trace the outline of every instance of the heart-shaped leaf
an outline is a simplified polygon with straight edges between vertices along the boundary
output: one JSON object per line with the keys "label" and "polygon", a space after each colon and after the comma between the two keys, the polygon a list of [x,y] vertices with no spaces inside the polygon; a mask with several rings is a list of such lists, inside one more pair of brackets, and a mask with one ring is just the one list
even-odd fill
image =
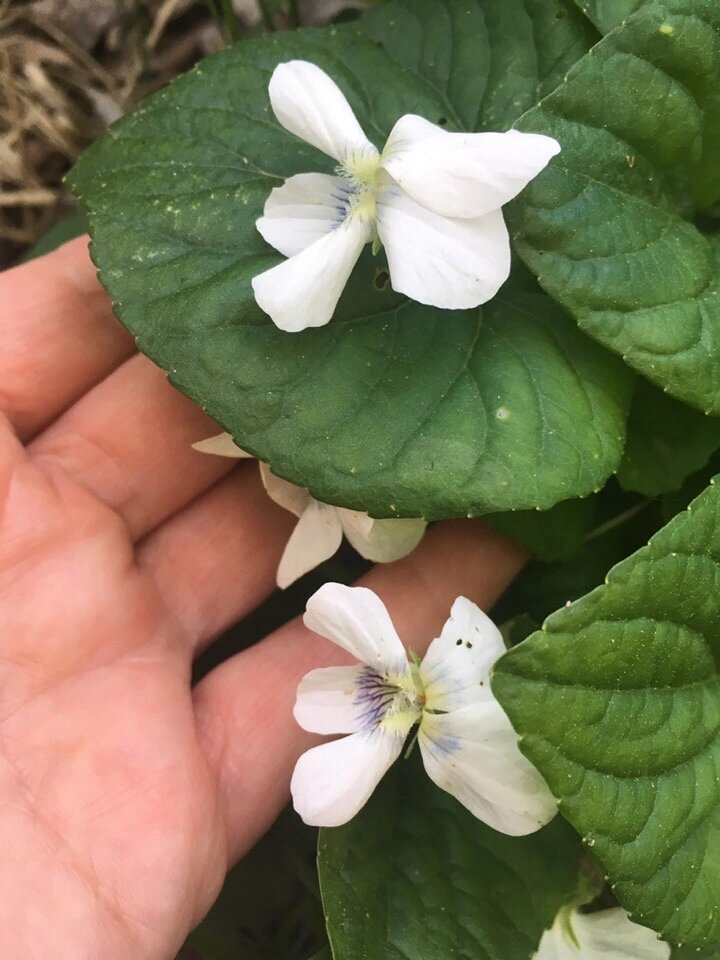
{"label": "heart-shaped leaf", "polygon": [[510,217],[518,251],[547,292],[577,318],[582,329],[624,357],[626,361],[675,396],[704,411],[720,413],[720,244],[695,226],[720,197],[720,5],[714,0],[663,0],[645,5],[623,25],[609,34],[571,70],[565,82],[517,123],[518,128],[552,134],[562,145],[562,155],[512,204]]}
{"label": "heart-shaped leaf", "polygon": [[396,765],[363,811],[343,828],[321,831],[319,850],[320,882],[334,960],[527,960],[534,953],[545,928],[551,925],[558,909],[574,894],[578,881],[578,837],[559,818],[537,834],[513,839],[495,832],[478,821],[453,798],[430,782],[418,761]]}
{"label": "heart-shaped leaf", "polygon": [[93,254],[120,318],[138,338],[139,347],[168,372],[172,383],[204,407],[245,448],[270,464],[276,473],[311,490],[321,500],[367,510],[378,516],[421,515],[429,518],[544,506],[597,489],[617,466],[621,455],[630,381],[625,366],[581,334],[546,296],[521,293],[512,283],[486,309],[452,313],[409,303],[386,288],[383,260],[364,255],[329,326],[292,335],[278,331],[256,305],[249,281],[279,258],[261,239],[254,224],[273,185],[299,171],[332,170],[332,162],[284,131],[272,116],[266,90],[275,64],[295,57],[312,60],[330,73],[344,90],[369,136],[381,146],[398,116],[411,111],[450,128],[505,127],[554,85],[595,36],[576,8],[562,0],[420,0],[380,8],[358,25],[284,34],[245,42],[209,60],[137,109],[86,154],[70,179],[89,214]]}
{"label": "heart-shaped leaf", "polygon": [[579,831],[605,871],[618,898],[639,922],[652,927],[672,942],[701,946],[720,941],[720,674],[720,490],[713,484],[642,549],[610,571],[605,585],[549,617],[542,630],[509,652],[497,665],[492,686],[521,737],[523,750],[542,772],[560,802],[560,810]]}

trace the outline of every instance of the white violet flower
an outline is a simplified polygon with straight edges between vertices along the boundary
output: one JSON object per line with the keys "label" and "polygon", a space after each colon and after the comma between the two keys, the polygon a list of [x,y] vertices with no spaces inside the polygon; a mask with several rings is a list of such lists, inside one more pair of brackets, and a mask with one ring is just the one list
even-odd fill
{"label": "white violet flower", "polygon": [[563,907],[559,912],[552,927],[545,932],[533,960],[669,960],[671,951],[668,944],[657,939],[653,931],[631,921],[623,909],[617,908],[606,909],[593,913],[581,913],[577,908]]}
{"label": "white violet flower", "polygon": [[[272,500],[299,518],[286,546],[278,567],[277,582],[279,587],[286,588],[306,573],[334,555],[340,547],[343,535],[360,555],[373,562],[390,563],[409,554],[423,537],[427,524],[422,519],[373,519],[366,513],[326,504],[314,499],[306,490],[276,476],[261,461],[260,472],[265,489]],[[224,433],[192,445],[199,452],[238,458],[252,457],[235,444],[230,434]]]}
{"label": "white violet flower", "polygon": [[329,323],[350,274],[365,244],[384,245],[393,289],[419,302],[445,309],[473,308],[491,299],[510,274],[510,245],[501,207],[518,194],[561,149],[556,140],[544,135],[516,131],[477,133],[450,132],[412,113],[398,119],[381,153],[366,137],[343,93],[329,76],[313,63],[297,60],[277,65],[268,86],[272,108],[281,126],[337,161],[336,176],[312,172],[293,176],[271,192],[256,226],[265,240],[288,259],[252,279],[256,301],[280,329],[293,332]]}
{"label": "white violet flower", "polygon": [[506,649],[499,630],[479,608],[465,598],[458,598],[439,637],[433,641],[420,665],[410,661],[382,601],[370,589],[326,583],[309,599],[304,619],[307,627],[339,645],[360,661],[358,665],[316,669],[305,676],[298,688],[294,715],[303,729],[320,734],[344,734],[348,736],[314,747],[299,758],[290,784],[296,810],[307,824],[336,827],[350,820],[363,806],[386,771],[399,756],[410,729],[418,723],[418,742],[427,774],[440,787],[453,795],[478,818],[500,832],[517,836],[536,831],[554,817],[558,806],[541,775],[520,752],[515,731],[489,686],[490,669]]}

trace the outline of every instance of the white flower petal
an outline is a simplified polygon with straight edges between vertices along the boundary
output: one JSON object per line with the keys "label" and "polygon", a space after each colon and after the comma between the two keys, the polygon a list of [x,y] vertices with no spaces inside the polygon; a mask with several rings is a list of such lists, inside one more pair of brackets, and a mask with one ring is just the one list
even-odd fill
{"label": "white flower petal", "polygon": [[375,521],[368,513],[360,511],[355,511],[344,508],[338,507],[338,512],[340,516],[344,531],[351,543],[353,542],[348,532],[349,530],[354,537],[364,541],[368,539],[371,535]]}
{"label": "white flower petal", "polygon": [[192,448],[197,451],[202,453],[241,459],[244,458],[252,458],[252,455],[243,450],[234,443],[232,436],[228,433],[222,433],[192,444]]}
{"label": "white flower petal", "polygon": [[506,649],[501,633],[491,619],[472,602],[460,596],[453,604],[450,617],[443,627],[440,636],[431,643],[420,667],[420,675],[424,686],[427,709],[447,711],[455,710],[473,703],[493,698],[489,682],[489,674],[496,661],[505,653]]}
{"label": "white flower petal", "polygon": [[582,945],[582,956],[590,958],[595,957],[604,960],[666,960],[671,952],[669,945],[659,940],[653,931],[631,921],[622,909],[617,908],[600,911],[592,914],[576,913],[573,917],[573,926],[577,939]]}
{"label": "white flower petal", "polygon": [[331,320],[341,294],[364,245],[370,239],[371,225],[365,218],[350,216],[341,225],[285,261],[253,278],[252,283],[257,303],[281,330],[295,332],[311,327],[323,326]]}
{"label": "white flower petal", "polygon": [[437,215],[414,201],[396,185],[388,184],[381,192],[377,208],[377,226],[380,239],[385,247],[393,289],[419,302],[445,309],[463,309],[475,307],[491,299],[509,276],[510,266],[510,243],[502,212],[497,210],[477,219],[451,219]]}
{"label": "white flower petal", "polygon": [[654,932],[631,921],[621,908],[612,908],[589,914],[583,914],[576,910],[571,911],[568,918],[578,945],[570,939],[564,925],[562,911],[550,930],[546,931],[534,956],[534,960],[668,960],[671,954],[669,945],[657,939]]}
{"label": "white flower petal", "polygon": [[494,829],[506,834],[518,836],[534,832],[550,821],[557,812],[557,804],[540,774],[520,751],[515,732],[500,705],[494,699],[445,714],[423,714],[419,735],[419,744],[427,773],[436,784],[453,795],[478,818]]}
{"label": "white flower petal", "polygon": [[386,519],[376,520],[371,518],[365,513],[337,508],[345,535],[355,550],[363,557],[374,562],[391,563],[411,553],[425,534],[426,522],[419,519]]}
{"label": "white flower petal", "polygon": [[306,573],[313,569],[336,553],[342,541],[342,528],[335,509],[312,499],[296,525],[287,543],[277,571],[277,583],[280,588],[286,588]]}
{"label": "white flower petal", "polygon": [[313,500],[309,493],[303,488],[289,482],[273,474],[265,463],[260,462],[260,469],[261,480],[269,497],[280,506],[300,517]]}
{"label": "white flower petal", "polygon": [[[563,911],[561,911],[550,929],[545,931],[540,941],[537,951],[533,956],[531,960],[585,960],[586,955],[582,947],[578,948],[570,939],[561,921]],[[574,918],[575,910],[572,915]]]}
{"label": "white flower petal", "polygon": [[357,155],[377,155],[377,150],[366,137],[343,93],[332,79],[320,68],[311,62],[296,60],[280,64],[275,68],[269,84],[269,94],[272,107],[279,122],[291,133],[342,163]]}
{"label": "white flower petal", "polygon": [[291,257],[303,250],[338,226],[346,216],[348,183],[339,177],[316,173],[292,176],[281,186],[273,189],[264,206],[264,215],[256,223],[257,229],[267,242],[285,256]]}
{"label": "white flower petal", "polygon": [[557,141],[547,136],[510,130],[504,133],[459,133],[449,132],[417,116],[407,114],[395,124],[382,154],[382,166],[411,197],[423,206],[440,215],[457,218],[476,218],[498,209],[514,197],[536,176],[561,149]]}
{"label": "white flower petal", "polygon": [[354,666],[346,666],[315,669],[307,674],[298,685],[294,716],[300,726],[307,731],[322,734],[334,734],[355,733],[363,728],[362,717],[363,711],[358,702],[362,695],[359,685],[362,677],[367,668],[359,664]]}
{"label": "white flower petal", "polygon": [[378,596],[369,589],[362,587],[351,587],[336,583],[326,583],[308,600],[304,620],[305,626],[332,641],[384,676],[408,676],[409,668],[406,652],[396,632],[386,608]]}
{"label": "white flower petal", "polygon": [[339,826],[349,821],[364,805],[385,773],[400,754],[405,736],[384,732],[380,727],[373,731],[359,733],[313,748],[301,756],[296,765],[291,782],[291,790],[295,809],[306,824],[317,826]]}

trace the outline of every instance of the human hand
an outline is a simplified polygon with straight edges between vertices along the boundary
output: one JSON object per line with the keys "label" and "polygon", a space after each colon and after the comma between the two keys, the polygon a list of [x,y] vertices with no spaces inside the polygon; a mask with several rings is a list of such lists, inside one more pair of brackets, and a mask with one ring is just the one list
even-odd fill
{"label": "human hand", "polygon": [[[115,321],[86,252],[85,239],[0,276],[0,618],[2,641],[0,666],[0,956],[32,960],[169,960],[210,906],[229,867],[267,829],[287,800],[292,764],[313,739],[296,725],[291,714],[297,682],[310,668],[344,661],[342,652],[295,621],[212,671],[195,689],[190,688],[191,661],[219,632],[257,606],[273,590],[275,569],[294,519],[266,498],[255,464],[202,456],[189,445],[217,429],[197,408],[173,389]],[[478,522],[450,521],[433,527],[412,556],[371,572],[364,580],[383,597],[401,633],[419,652],[437,632],[458,593],[489,607],[525,560],[520,549]]]}

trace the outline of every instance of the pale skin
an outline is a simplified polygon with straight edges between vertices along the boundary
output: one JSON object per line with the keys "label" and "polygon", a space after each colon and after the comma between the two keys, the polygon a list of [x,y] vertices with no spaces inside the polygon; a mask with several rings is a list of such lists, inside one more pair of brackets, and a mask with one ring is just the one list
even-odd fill
{"label": "pale skin", "polygon": [[[0,278],[0,957],[45,960],[170,960],[212,904],[228,868],[263,834],[286,803],[293,762],[314,740],[294,723],[292,709],[297,682],[311,668],[345,662],[343,652],[294,621],[214,670],[193,690],[190,685],[191,661],[224,629],[262,602],[273,590],[275,569],[294,519],[271,502],[262,490],[256,465],[197,454],[189,444],[218,431],[218,426],[169,386],[163,374],[134,350],[132,339],[116,323],[82,238],[33,263],[6,272]],[[487,610],[525,561],[520,549],[478,522],[454,521],[436,525],[410,558],[372,571],[364,580],[385,600],[401,636],[420,652],[440,629],[456,596],[463,593]]]}

